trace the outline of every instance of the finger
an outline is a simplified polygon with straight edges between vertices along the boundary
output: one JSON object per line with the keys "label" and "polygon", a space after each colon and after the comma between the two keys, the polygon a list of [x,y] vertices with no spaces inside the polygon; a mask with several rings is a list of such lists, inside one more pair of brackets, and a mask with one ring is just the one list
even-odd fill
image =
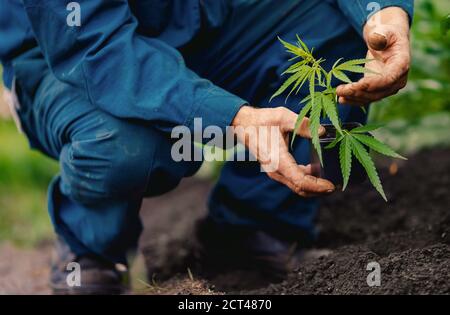
{"label": "finger", "polygon": [[305,175],[305,167],[297,164],[297,163],[291,154],[287,151],[280,152],[279,168],[275,175],[278,180],[288,186],[292,190],[296,193],[302,196],[305,196],[304,191],[300,189],[299,183],[300,183]]}
{"label": "finger", "polygon": [[390,96],[397,94],[400,89],[396,87],[392,87],[394,88],[387,90],[383,92],[364,92],[358,93],[353,96],[340,97],[339,102],[343,104],[356,105],[366,105],[372,102],[375,102]]}
{"label": "finger", "polygon": [[[337,91],[337,95],[341,97],[345,97],[346,99],[353,98],[360,99],[363,101],[370,102],[375,101],[394,94],[406,86],[408,74],[404,73],[401,77],[397,78],[384,79],[384,83],[380,83],[382,81],[372,80],[371,77],[361,79],[361,80],[355,83],[343,85],[338,86]],[[379,87],[384,86],[383,89],[374,88],[377,83]],[[387,81],[390,84],[385,84]]]}
{"label": "finger", "polygon": [[298,190],[298,188],[295,183],[300,180],[303,176],[304,167],[297,164],[295,160],[292,155],[288,152],[282,152],[280,154],[279,169],[275,172],[268,173],[269,177],[283,184],[289,188],[294,192],[302,196],[307,196],[303,192]]}
{"label": "finger", "polygon": [[267,173],[271,178],[283,184],[299,195],[305,197],[313,197],[322,194],[330,194],[335,190],[335,186],[330,182],[326,180],[317,178],[310,175],[312,171],[311,165],[304,166],[302,165],[297,165],[292,156],[289,154],[281,157],[278,172]]}
{"label": "finger", "polygon": [[[294,131],[298,120],[298,115],[292,111],[286,108],[281,107],[281,117],[280,126],[284,132],[290,132]],[[306,138],[311,138],[311,134],[309,126],[309,119],[304,117],[298,126],[297,131],[297,135]],[[322,126],[320,126],[318,132],[319,136],[325,134],[325,128]]]}
{"label": "finger", "polygon": [[286,186],[290,189],[296,194],[302,197],[307,198],[316,197],[324,194],[305,192],[307,191],[300,190],[299,186],[286,179],[287,178],[277,172],[269,174],[270,177],[275,180]]}
{"label": "finger", "polygon": [[300,183],[300,190],[301,190],[308,193],[321,194],[328,194],[332,193],[335,189],[335,188],[334,184],[327,180],[309,175],[305,175]]}
{"label": "finger", "polygon": [[343,104],[356,105],[366,105],[372,102],[378,101],[387,97],[397,94],[400,90],[406,86],[407,76],[404,76],[399,82],[386,89],[382,91],[376,92],[368,92],[363,90],[359,90],[353,89],[352,92],[347,95],[339,97],[339,102]]}
{"label": "finger", "polygon": [[389,47],[389,44],[393,42],[393,38],[394,34],[390,31],[377,28],[370,33],[367,39],[368,46],[372,49],[378,51],[382,51]]}
{"label": "finger", "polygon": [[268,173],[269,177],[288,187],[290,189],[296,194],[302,197],[303,197],[307,198],[317,196],[314,194],[307,193],[303,191],[299,191],[297,186],[295,184],[288,180],[282,175],[279,173],[276,172],[272,173]]}
{"label": "finger", "polygon": [[385,90],[389,89],[393,86],[402,84],[406,84],[407,77],[409,68],[409,63],[403,61],[399,61],[394,64],[391,64],[385,67],[384,73],[380,75],[376,75],[366,76],[359,81],[353,84],[351,88],[346,91],[349,93],[356,90],[371,92],[381,92]]}
{"label": "finger", "polygon": [[364,106],[368,103],[364,100],[358,99],[357,98],[347,97],[339,97],[339,100],[338,100],[340,104],[355,106]]}
{"label": "finger", "polygon": [[313,165],[309,164],[305,166],[301,165],[298,166],[301,168],[302,168],[304,174],[307,175],[312,175],[313,169],[312,170],[312,166]]}
{"label": "finger", "polygon": [[339,97],[338,101],[341,104],[356,106],[366,106],[371,103],[374,102],[381,100],[389,96],[395,95],[399,90],[394,90],[392,91],[380,93],[371,93],[366,96],[357,97],[353,96],[343,97]]}
{"label": "finger", "polygon": [[[297,131],[297,135],[301,136],[302,137],[310,139],[312,136],[311,137],[310,124],[310,119],[308,118],[303,118],[302,122],[301,122]],[[318,135],[321,136],[324,134],[325,134],[326,130],[322,125],[320,125],[318,131]],[[295,123],[294,125],[294,128],[291,130],[293,131],[295,127]]]}
{"label": "finger", "polygon": [[280,160],[280,167],[278,173],[285,178],[294,185],[294,188],[297,193],[302,192],[309,193],[322,194],[331,193],[335,190],[335,186],[330,182],[326,180],[317,178],[310,175],[306,175],[304,171],[306,167],[297,165],[294,159],[294,165],[290,162],[282,164]]}
{"label": "finger", "polygon": [[388,89],[397,84],[402,88],[406,85],[407,81],[410,64],[410,57],[408,53],[404,53],[391,58],[383,67],[383,73],[372,75],[366,75],[356,83],[344,84],[337,87],[336,92],[338,96],[347,96],[351,95],[356,91],[379,92]]}

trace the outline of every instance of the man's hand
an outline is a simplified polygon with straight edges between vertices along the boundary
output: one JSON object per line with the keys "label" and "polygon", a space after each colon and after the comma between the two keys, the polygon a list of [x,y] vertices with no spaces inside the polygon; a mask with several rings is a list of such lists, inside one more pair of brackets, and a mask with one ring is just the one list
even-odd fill
{"label": "man's hand", "polygon": [[[328,194],[334,191],[335,187],[331,182],[311,176],[311,166],[298,165],[293,157],[289,152],[289,135],[295,128],[295,124],[298,116],[295,113],[284,107],[259,109],[248,106],[243,106],[237,114],[231,126],[235,127],[237,137],[261,163],[262,168],[266,170],[269,177],[285,185],[300,196],[306,197],[310,197],[322,194]],[[261,142],[262,127],[277,127],[276,140],[271,143],[265,139]],[[303,137],[310,138],[309,121],[307,117],[302,122],[298,131],[298,135]],[[278,161],[276,170],[271,169],[267,171],[266,167],[270,162],[275,160]],[[319,131],[319,135],[325,131],[322,126]]]}
{"label": "man's hand", "polygon": [[359,81],[355,83],[342,85],[337,88],[337,93],[340,103],[355,105],[364,105],[384,98],[393,95],[406,86],[411,57],[410,51],[409,30],[409,23],[407,13],[400,8],[396,7],[389,7],[380,11],[372,16],[365,26],[364,31],[364,37],[368,46],[368,50],[367,59],[376,59],[366,64],[367,68],[378,74],[367,74]]}

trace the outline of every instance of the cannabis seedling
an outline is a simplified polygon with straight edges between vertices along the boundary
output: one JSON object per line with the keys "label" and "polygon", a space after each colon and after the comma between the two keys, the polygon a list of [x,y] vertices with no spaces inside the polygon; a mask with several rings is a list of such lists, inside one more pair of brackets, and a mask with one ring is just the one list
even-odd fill
{"label": "cannabis seedling", "polygon": [[289,75],[287,79],[273,95],[271,100],[290,89],[289,93],[286,97],[286,101],[294,92],[296,96],[306,83],[309,88],[309,95],[299,102],[305,104],[299,113],[292,140],[293,143],[297,131],[304,117],[309,116],[313,147],[317,152],[321,165],[323,165],[322,154],[318,132],[321,117],[328,117],[336,131],[336,139],[324,149],[331,149],[339,144],[339,159],[343,180],[343,191],[347,186],[350,178],[353,155],[365,170],[371,183],[386,201],[387,199],[374,163],[367,149],[369,148],[381,154],[392,157],[405,159],[388,146],[376,138],[372,132],[382,126],[373,124],[359,127],[349,130],[343,128],[338,113],[336,89],[332,85],[332,79],[335,78],[345,83],[353,83],[345,72],[362,73],[375,73],[362,66],[373,60],[369,59],[356,59],[343,62],[343,58],[338,59],[334,64],[329,72],[322,67],[325,59],[316,59],[313,54],[313,49],[309,49],[305,43],[297,35],[297,44],[292,44],[278,38],[289,54],[294,55],[289,61],[296,61],[281,75]]}

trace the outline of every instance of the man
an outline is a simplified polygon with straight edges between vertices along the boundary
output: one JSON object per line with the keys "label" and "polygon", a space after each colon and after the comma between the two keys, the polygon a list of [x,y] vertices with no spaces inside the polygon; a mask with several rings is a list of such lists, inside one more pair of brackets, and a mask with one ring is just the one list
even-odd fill
{"label": "man", "polygon": [[[67,6],[68,1],[50,0],[8,0],[0,9],[0,55],[4,68],[5,87],[13,90],[15,109],[31,146],[60,161],[61,172],[49,187],[49,212],[59,240],[58,257],[54,265],[51,282],[55,291],[65,293],[117,293],[122,291],[122,272],[127,264],[126,253],[135,247],[141,230],[138,213],[143,197],[160,195],[174,188],[182,178],[194,174],[200,165],[194,162],[175,162],[170,155],[172,127],[183,125],[193,130],[193,118],[202,118],[203,127],[217,126],[224,130],[228,126],[246,127],[279,126],[283,134],[277,148],[250,147],[258,159],[277,155],[280,167],[267,173],[261,172],[258,162],[227,162],[210,198],[208,218],[199,230],[199,236],[215,257],[238,257],[241,262],[263,270],[284,271],[291,243],[296,242],[301,247],[315,239],[314,220],[318,200],[311,197],[332,193],[333,183],[310,176],[308,164],[309,148],[307,140],[298,139],[291,152],[284,137],[293,131],[300,105],[293,99],[282,107],[268,99],[281,83],[280,75],[290,62],[276,36],[292,42],[298,34],[317,55],[327,60],[325,69],[341,58],[350,59],[368,56],[378,59],[369,65],[382,75],[365,77],[356,83],[338,86],[340,104],[361,105],[392,95],[405,86],[409,64],[409,25],[413,12],[413,0],[380,0],[374,3],[367,0],[293,0],[287,1],[215,0],[129,1],[81,0]],[[82,274],[82,287],[71,287],[66,284],[67,264],[72,261],[79,262]],[[338,110],[343,121],[364,121],[366,117],[359,108],[345,105]],[[310,137],[306,118],[299,131],[299,136]],[[372,9],[379,9],[368,21]],[[248,145],[251,140],[244,137],[241,141]]]}

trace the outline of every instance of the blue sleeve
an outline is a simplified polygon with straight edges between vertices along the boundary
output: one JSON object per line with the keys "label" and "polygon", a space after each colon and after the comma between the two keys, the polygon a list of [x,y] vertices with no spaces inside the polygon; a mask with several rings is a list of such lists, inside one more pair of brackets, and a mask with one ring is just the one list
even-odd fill
{"label": "blue sleeve", "polygon": [[203,126],[214,125],[224,128],[229,125],[238,110],[246,101],[214,85],[210,81],[203,79],[186,67],[183,58],[179,52],[162,41],[137,34],[137,22],[130,10],[127,0],[78,0],[81,8],[81,26],[67,26],[67,16],[66,1],[54,0],[22,0],[36,38],[49,66],[57,78],[72,85],[86,94],[94,105],[118,117],[139,119],[151,121],[153,126],[168,131],[175,125],[185,125],[193,130],[193,117],[203,117]]}
{"label": "blue sleeve", "polygon": [[349,20],[353,27],[362,35],[364,26],[369,16],[373,13],[373,9],[372,5],[375,4],[379,5],[380,10],[387,7],[399,7],[406,11],[411,21],[413,17],[414,11],[414,0],[375,0],[377,1],[369,0],[337,0],[338,5],[342,11]]}
{"label": "blue sleeve", "polygon": [[28,19],[23,9],[23,6],[20,0],[8,0],[7,3],[2,3],[0,6],[0,59],[3,65],[3,77],[5,86],[11,89],[11,86],[13,78],[13,72],[11,66],[11,60],[21,54],[27,49],[36,45],[28,21]]}

